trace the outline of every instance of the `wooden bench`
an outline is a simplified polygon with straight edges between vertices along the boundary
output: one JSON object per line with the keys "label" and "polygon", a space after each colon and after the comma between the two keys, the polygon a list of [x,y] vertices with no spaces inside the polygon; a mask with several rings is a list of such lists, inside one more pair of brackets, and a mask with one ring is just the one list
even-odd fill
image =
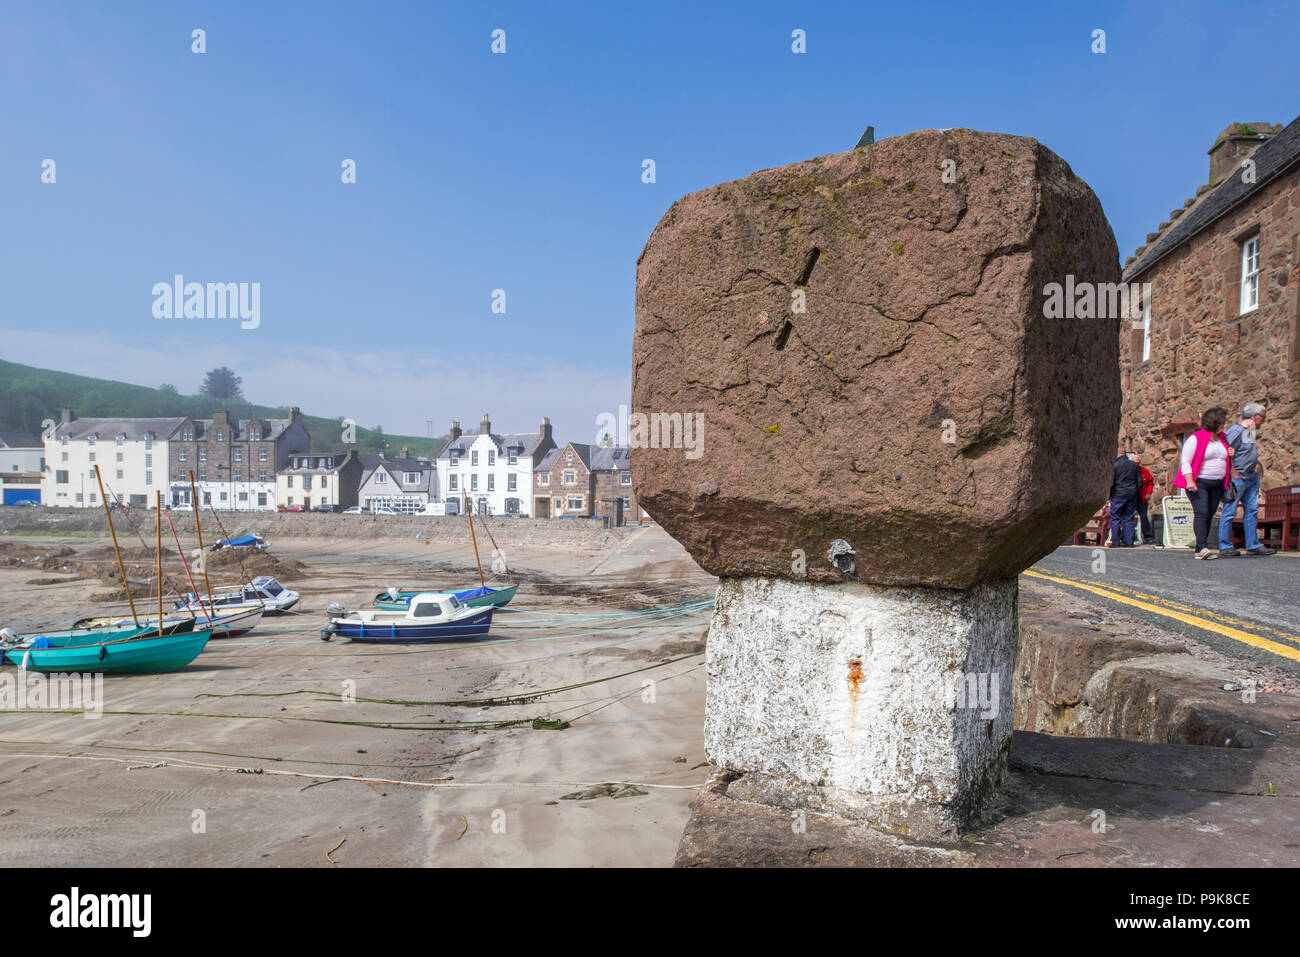
{"label": "wooden bench", "polygon": [[[1100,511],[1095,514],[1087,525],[1075,533],[1073,539],[1073,545],[1104,545],[1109,534],[1110,526],[1110,505],[1109,500]],[[1095,537],[1095,541],[1088,541],[1088,537]]]}

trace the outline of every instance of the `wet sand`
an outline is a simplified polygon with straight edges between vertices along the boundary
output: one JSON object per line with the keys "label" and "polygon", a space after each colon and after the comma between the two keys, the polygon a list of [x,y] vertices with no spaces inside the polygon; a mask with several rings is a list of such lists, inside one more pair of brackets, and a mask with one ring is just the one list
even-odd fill
{"label": "wet sand", "polygon": [[[104,715],[0,712],[0,865],[360,866],[396,865],[567,866],[669,865],[694,796],[706,773],[701,735],[704,682],[702,645],[715,583],[662,530],[650,525],[599,548],[515,544],[504,549],[520,592],[483,643],[388,647],[318,640],[330,600],[361,608],[387,585],[470,586],[477,579],[470,545],[363,537],[287,537],[273,542],[273,553],[306,563],[302,580],[284,582],[304,595],[294,612],[266,619],[248,636],[212,641],[193,665],[175,674],[105,677]],[[101,580],[28,585],[57,572],[0,566],[0,625],[31,632],[120,607],[88,600],[106,587]],[[89,550],[103,546],[103,538],[5,536],[1,541]],[[564,799],[607,783],[634,784],[641,794]],[[570,722],[562,731],[534,727],[533,718]]]}

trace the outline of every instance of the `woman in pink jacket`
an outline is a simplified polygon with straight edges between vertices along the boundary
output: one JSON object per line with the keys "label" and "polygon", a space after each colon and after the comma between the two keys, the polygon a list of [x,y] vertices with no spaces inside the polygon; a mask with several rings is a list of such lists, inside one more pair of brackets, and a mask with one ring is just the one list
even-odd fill
{"label": "woman in pink jacket", "polygon": [[1186,439],[1181,452],[1179,471],[1173,485],[1185,489],[1193,507],[1196,542],[1195,559],[1217,559],[1219,555],[1208,548],[1208,539],[1211,523],[1218,509],[1229,481],[1232,451],[1222,430],[1227,420],[1227,409],[1216,407],[1205,412],[1201,418],[1201,428]]}

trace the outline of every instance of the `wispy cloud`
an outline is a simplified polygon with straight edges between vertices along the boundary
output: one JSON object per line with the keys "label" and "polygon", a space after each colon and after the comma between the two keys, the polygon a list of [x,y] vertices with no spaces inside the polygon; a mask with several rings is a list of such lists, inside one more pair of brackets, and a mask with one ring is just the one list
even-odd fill
{"label": "wispy cloud", "polygon": [[310,415],[348,417],[367,429],[381,423],[386,432],[423,435],[431,418],[436,435],[445,432],[454,418],[468,431],[476,431],[482,413],[489,413],[494,432],[536,431],[543,416],[550,416],[557,441],[591,442],[600,412],[615,412],[630,396],[630,372],[553,360],[521,361],[518,357],[471,351],[472,335],[461,350],[442,352],[420,351],[404,336],[384,337],[384,348],[355,353],[313,345],[294,346],[290,351],[252,335],[236,333],[228,341],[214,340],[199,351],[107,338],[73,338],[27,329],[0,329],[6,359],[32,366],[153,387],[169,381],[183,393],[193,392],[208,370],[225,364],[242,376],[244,393],[253,402],[270,405],[298,405]]}

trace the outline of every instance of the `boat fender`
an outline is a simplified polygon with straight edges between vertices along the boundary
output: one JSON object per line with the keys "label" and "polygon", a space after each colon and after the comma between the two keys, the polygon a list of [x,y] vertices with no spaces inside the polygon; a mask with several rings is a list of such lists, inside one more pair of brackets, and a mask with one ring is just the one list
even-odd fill
{"label": "boat fender", "polygon": [[26,671],[29,667],[31,663],[31,658],[30,651],[26,651],[19,666],[21,670]]}
{"label": "boat fender", "polygon": [[104,644],[100,646],[99,661],[103,662],[107,656],[107,648]]}

